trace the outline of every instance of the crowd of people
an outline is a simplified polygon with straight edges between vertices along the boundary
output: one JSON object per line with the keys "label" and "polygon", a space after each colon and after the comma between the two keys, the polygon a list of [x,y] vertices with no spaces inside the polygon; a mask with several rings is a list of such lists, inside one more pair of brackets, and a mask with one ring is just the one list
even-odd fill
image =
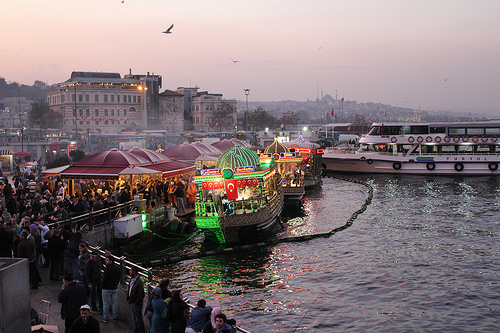
{"label": "crowd of people", "polygon": [[[229,333],[234,332],[233,325],[237,322],[233,319],[228,319],[222,312],[221,307],[215,307],[207,306],[204,299],[198,300],[196,307],[189,311],[189,306],[185,301],[181,290],[168,291],[169,279],[162,279],[158,285],[152,291],[149,297],[145,312],[150,324],[147,333]],[[136,318],[136,328],[135,332],[144,332],[143,322],[139,312]]]}

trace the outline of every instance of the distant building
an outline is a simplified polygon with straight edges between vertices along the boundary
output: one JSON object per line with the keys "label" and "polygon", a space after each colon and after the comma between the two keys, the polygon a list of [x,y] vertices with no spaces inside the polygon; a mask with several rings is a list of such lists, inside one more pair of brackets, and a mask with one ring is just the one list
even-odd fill
{"label": "distant building", "polygon": [[122,78],[119,73],[88,72],[72,72],[71,78],[64,82],[54,85],[51,90],[47,92],[47,101],[51,110],[63,114],[63,130],[71,132],[85,133],[92,132],[115,133],[128,130],[151,130],[160,129],[159,89],[161,88],[162,78],[158,75],[134,75],[130,72]]}
{"label": "distant building", "polygon": [[185,114],[184,105],[184,95],[180,93],[170,90],[166,90],[159,94],[159,125],[161,129],[165,129],[169,133],[182,133],[184,130],[184,112]]}
{"label": "distant building", "polygon": [[28,100],[24,97],[7,97],[0,100],[0,104],[4,104],[4,108],[0,112],[0,127],[6,128],[7,127],[21,128],[23,124],[25,125],[32,107],[31,106],[32,100]]}
{"label": "distant building", "polygon": [[[198,87],[190,88],[179,87],[176,91],[184,95],[184,108],[192,115],[193,130],[197,132],[215,132],[233,130],[237,120],[237,103],[236,99],[228,100],[223,99],[223,94],[218,94],[208,93],[207,91],[199,92]],[[222,122],[214,118],[214,111],[221,111],[223,108],[230,109],[230,114]]]}

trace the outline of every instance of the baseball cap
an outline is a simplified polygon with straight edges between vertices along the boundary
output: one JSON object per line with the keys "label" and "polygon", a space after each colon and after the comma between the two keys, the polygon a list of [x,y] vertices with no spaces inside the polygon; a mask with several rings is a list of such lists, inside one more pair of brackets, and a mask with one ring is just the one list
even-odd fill
{"label": "baseball cap", "polygon": [[87,304],[83,305],[80,307],[80,310],[84,310],[85,309],[90,311],[91,310],[89,305]]}

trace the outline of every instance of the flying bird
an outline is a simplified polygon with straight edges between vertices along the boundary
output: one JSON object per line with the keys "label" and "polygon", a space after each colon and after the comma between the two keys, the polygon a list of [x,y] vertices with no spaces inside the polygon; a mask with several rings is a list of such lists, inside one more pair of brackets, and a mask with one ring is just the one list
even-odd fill
{"label": "flying bird", "polygon": [[172,29],[174,25],[173,24],[165,31],[162,32],[168,34],[172,33],[171,30]]}
{"label": "flying bird", "polygon": [[444,81],[448,81],[449,79],[450,78],[445,78]]}
{"label": "flying bird", "polygon": [[240,61],[236,60],[235,60],[230,57],[229,57],[232,62],[233,60],[233,63],[236,63]]}

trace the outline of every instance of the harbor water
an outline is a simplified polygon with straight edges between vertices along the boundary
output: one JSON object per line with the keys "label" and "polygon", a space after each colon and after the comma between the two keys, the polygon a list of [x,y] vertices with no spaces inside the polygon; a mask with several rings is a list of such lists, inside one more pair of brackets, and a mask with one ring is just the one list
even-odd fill
{"label": "harbor water", "polygon": [[[373,201],[350,227],[327,238],[320,237],[304,242],[290,243],[186,261],[168,267],[161,273],[171,279],[171,289],[181,288],[194,305],[199,298],[205,298],[209,305],[222,307],[224,312],[237,320],[237,324],[251,332],[438,332],[500,332],[500,292],[499,277],[500,231],[498,227],[500,218],[500,177],[440,177],[379,175],[374,176],[352,176],[348,178],[369,183],[374,189]],[[322,190],[309,194],[304,200],[302,212],[287,210],[283,229],[277,237],[287,237],[327,232],[346,223],[350,216],[364,204],[369,191],[365,185],[333,178],[324,178]],[[202,245],[200,236],[188,251],[195,251]]]}

